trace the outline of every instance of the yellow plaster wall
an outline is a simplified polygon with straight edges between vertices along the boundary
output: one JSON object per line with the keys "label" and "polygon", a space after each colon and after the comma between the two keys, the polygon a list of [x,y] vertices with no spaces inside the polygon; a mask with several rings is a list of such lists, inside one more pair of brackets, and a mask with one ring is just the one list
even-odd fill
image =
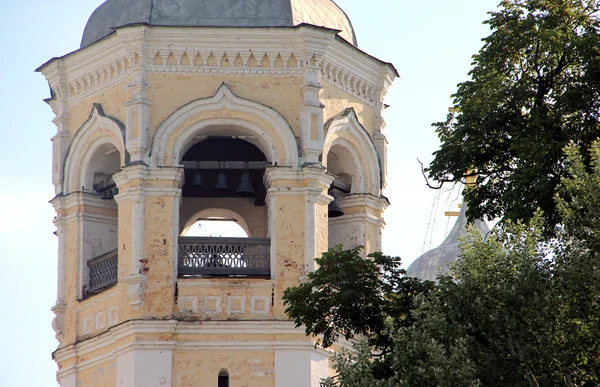
{"label": "yellow plaster wall", "polygon": [[316,209],[315,219],[316,223],[316,253],[318,257],[329,249],[328,242],[329,237],[328,222],[328,204],[318,204],[317,202]]}
{"label": "yellow plaster wall", "polygon": [[373,124],[374,113],[375,113],[374,109],[356,98],[348,94],[325,82],[323,82],[323,88],[321,89],[320,96],[321,102],[325,105],[324,110],[324,120],[326,121],[330,118],[340,113],[348,108],[354,108],[355,111],[360,122],[367,130],[372,137],[374,133]]}
{"label": "yellow plaster wall", "polygon": [[[78,340],[88,337],[95,336],[105,331],[111,327],[118,324],[119,320],[119,310],[125,310],[120,294],[126,292],[126,288],[118,283],[117,286],[113,287],[102,292],[89,297],[84,300],[79,301],[76,308],[78,325],[77,334]],[[86,319],[89,319],[88,332],[83,331]],[[109,313],[113,313],[114,322],[109,322]],[[111,308],[115,308],[110,312]]]}
{"label": "yellow plaster wall", "polygon": [[80,236],[77,221],[72,221],[67,224],[66,231],[67,238],[66,245],[66,256],[65,289],[66,295],[65,300],[66,304],[65,319],[64,336],[60,344],[62,346],[75,342],[77,335],[77,320],[76,316],[77,292],[78,288],[77,281],[77,262],[78,240]]}
{"label": "yellow plaster wall", "polygon": [[276,318],[284,319],[288,318],[284,311],[283,300],[282,302],[283,291],[289,287],[297,285],[300,279],[305,273],[304,263],[305,243],[305,197],[302,195],[295,196],[289,195],[275,197],[275,204],[274,208],[277,213],[275,216],[275,230],[276,236],[270,236],[276,239],[276,286],[274,296],[275,304],[274,309]]}
{"label": "yellow plaster wall", "polygon": [[149,73],[147,79],[149,84],[148,98],[152,103],[150,122],[150,133],[152,137],[161,122],[180,107],[196,99],[213,97],[221,84],[225,83],[236,96],[261,103],[274,109],[285,118],[297,137],[299,132],[299,107],[303,100],[303,96],[300,88],[303,79],[299,76],[288,76],[236,74],[232,75],[218,74],[185,74]]}
{"label": "yellow plaster wall", "polygon": [[173,387],[193,387],[216,386],[218,374],[221,369],[228,369],[230,377],[230,387],[270,387],[275,386],[275,356],[273,350],[210,350],[208,351],[175,351],[173,366]]}
{"label": "yellow plaster wall", "polygon": [[122,123],[126,123],[125,102],[129,100],[129,93],[127,85],[130,83],[130,79],[116,84],[98,94],[92,96],[74,104],[70,108],[70,117],[68,125],[68,130],[73,136],[89,117],[91,111],[94,103],[100,103],[106,116],[110,116],[116,118]]}
{"label": "yellow plaster wall", "polygon": [[[240,279],[205,279],[178,279],[178,306],[176,316],[186,320],[268,320],[273,319],[274,314],[272,302],[273,282],[269,280],[253,279],[244,280]],[[200,284],[204,286],[189,286]],[[197,311],[192,310],[197,305]],[[253,298],[255,307],[253,311]]]}
{"label": "yellow plaster wall", "polygon": [[144,258],[149,261],[145,264],[148,271],[144,272],[147,276],[146,288],[144,294],[144,316],[156,318],[164,318],[172,315],[174,306],[174,266],[173,247],[178,243],[173,238],[173,224],[177,221],[174,213],[175,201],[180,199],[173,196],[150,196],[145,198],[144,207],[145,242],[144,249]]}
{"label": "yellow plaster wall", "polygon": [[113,387],[117,385],[117,363],[116,358],[96,366],[80,371],[79,370],[77,387]]}

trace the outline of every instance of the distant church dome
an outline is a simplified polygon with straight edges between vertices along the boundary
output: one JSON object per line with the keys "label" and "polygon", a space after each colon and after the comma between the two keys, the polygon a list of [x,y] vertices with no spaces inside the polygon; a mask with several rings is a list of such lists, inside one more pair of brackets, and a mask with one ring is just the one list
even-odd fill
{"label": "distant church dome", "polygon": [[[422,280],[430,280],[434,281],[440,273],[447,273],[449,268],[449,264],[458,260],[460,253],[460,238],[467,235],[467,221],[466,212],[467,206],[463,203],[459,216],[454,226],[446,238],[441,245],[425,253],[411,264],[407,270],[407,275],[411,277],[416,277]],[[484,238],[490,230],[486,223],[481,220],[476,220],[474,224]]]}
{"label": "distant church dome", "polygon": [[340,30],[339,36],[357,46],[356,38],[349,17],[331,0],[107,0],[95,10],[89,19],[84,31],[81,46],[83,48],[111,34],[114,28],[132,24],[143,23],[156,26],[218,27],[290,27],[305,23]]}

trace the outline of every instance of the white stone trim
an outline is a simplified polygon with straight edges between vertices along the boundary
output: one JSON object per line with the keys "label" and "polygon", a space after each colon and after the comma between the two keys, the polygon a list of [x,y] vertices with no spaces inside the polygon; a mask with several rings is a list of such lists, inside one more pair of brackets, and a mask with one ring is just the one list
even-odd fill
{"label": "white stone trim", "polygon": [[91,316],[89,317],[84,318],[83,323],[83,333],[84,335],[91,334],[92,330],[92,318]]}
{"label": "white stone trim", "polygon": [[252,288],[257,289],[266,288],[271,289],[274,285],[274,280],[265,280],[261,282],[238,282],[239,280],[232,279],[231,281],[222,280],[194,279],[178,279],[178,288],[218,288]]}
{"label": "white stone trim", "polygon": [[[118,150],[120,157],[121,165],[125,164],[125,147],[121,128],[117,122],[110,118],[105,116],[100,105],[94,104],[89,118],[76,132],[70,145],[65,161],[64,170],[63,193],[67,194],[81,189],[83,176],[85,176],[89,161],[96,149],[105,144],[110,144]],[[109,132],[107,136],[99,137],[88,144],[88,141],[96,135],[99,129],[105,129]],[[93,187],[85,187],[89,190]]]}
{"label": "white stone trim", "polygon": [[106,322],[104,320],[104,312],[99,312],[95,314],[95,329],[98,330],[103,328],[106,326]]}
{"label": "white stone trim", "polygon": [[[227,314],[231,315],[232,314],[241,314],[245,313],[245,309],[246,299],[244,296],[228,296],[227,299]],[[234,309],[234,301],[239,301],[240,303],[240,309]]]}
{"label": "white stone trim", "polygon": [[[202,305],[203,303],[203,312],[207,314],[212,315],[221,313],[221,297],[217,296],[205,296],[204,295]],[[215,309],[210,309],[208,303],[213,300],[216,304],[215,305]]]}
{"label": "white stone trim", "polygon": [[[115,85],[131,79],[136,71],[151,72],[183,73],[277,75],[301,75],[305,69],[303,64],[313,59],[319,65],[322,79],[329,84],[357,98],[371,106],[375,106],[382,101],[397,74],[391,65],[378,60],[340,39],[335,37],[336,31],[319,29],[308,26],[298,26],[294,28],[201,28],[142,26],[130,26],[117,29],[117,33],[90,46],[49,62],[39,69],[46,77],[59,100],[68,100],[69,106],[98,94]],[[276,56],[280,54],[286,63],[293,54],[297,62],[296,66],[285,63],[283,68],[275,68],[273,59],[268,67],[248,67],[247,62],[251,51],[259,62],[265,53]],[[168,53],[173,52],[177,63],[153,65],[153,58],[157,52]],[[243,59],[243,67],[235,66],[232,59],[227,67],[219,64],[222,54],[234,59],[239,54]],[[220,55],[215,66],[208,66],[205,60],[211,52]],[[198,51],[202,54],[204,61],[200,64],[192,64]],[[182,55],[187,55],[191,61],[189,66],[180,64]],[[141,63],[133,64],[133,58],[137,53]]]}
{"label": "white stone trim", "polygon": [[[249,135],[254,138],[254,145],[260,148],[270,161],[279,165],[298,166],[298,153],[296,139],[290,126],[280,114],[271,108],[256,102],[235,96],[226,85],[222,84],[213,97],[195,100],[179,108],[160,124],[152,141],[152,166],[170,165],[175,166],[179,165],[180,159],[187,147],[193,145],[193,139],[204,134],[209,134],[212,126],[223,125],[232,126],[231,134],[240,136]],[[177,133],[181,125],[192,116],[202,113],[219,111],[225,108],[241,113],[250,114],[269,123],[270,128],[263,128],[250,122],[237,118],[214,118],[200,121],[188,128],[184,128],[182,133]],[[173,135],[179,136],[175,139],[173,149],[166,149]],[[275,144],[275,136],[283,145],[283,149],[278,149]],[[218,132],[223,135],[222,129]]]}
{"label": "white stone trim", "polygon": [[364,213],[356,214],[345,215],[341,217],[337,218],[333,218],[329,220],[330,223],[338,225],[351,223],[355,224],[360,222],[369,223],[375,225],[381,225],[381,218],[376,217],[372,215]]}
{"label": "white stone trim", "polygon": [[[253,296],[251,300],[251,310],[252,314],[263,315],[268,315],[270,312],[270,301],[269,297],[259,296]],[[263,310],[257,310],[256,306],[258,300],[260,300],[264,301],[265,309]]]}
{"label": "white stone trim", "polygon": [[389,204],[385,198],[379,197],[369,194],[353,194],[351,195],[345,195],[339,199],[340,205],[342,208],[356,206],[366,206],[374,210],[379,211],[383,211],[387,208]]}
{"label": "white stone trim", "polygon": [[[117,359],[136,351],[164,351],[168,352],[176,350],[191,351],[221,351],[225,350],[230,351],[279,351],[283,350],[288,351],[305,351],[312,352],[319,355],[329,357],[332,352],[318,347],[316,349],[312,341],[249,341],[237,342],[238,341],[195,342],[156,341],[134,341],[121,346],[107,353],[92,358],[86,359],[84,363],[80,363],[60,369],[57,373],[57,378],[61,380],[75,374],[97,366],[112,360]],[[82,353],[74,348],[67,355],[67,351],[59,358],[55,356],[56,362],[61,362],[75,356],[84,356],[88,353]],[[169,361],[165,364],[171,364]]]}
{"label": "white stone trim", "polygon": [[[198,312],[198,297],[194,296],[179,296],[178,302],[179,304],[179,312],[182,313],[194,313],[194,314]],[[191,309],[186,309],[186,302],[190,302],[191,304]]]}
{"label": "white stone trim", "polygon": [[86,340],[79,343],[60,348],[55,353],[55,359],[59,363],[74,356],[82,356],[106,347],[133,334],[165,333],[172,334],[200,334],[223,335],[239,334],[258,335],[300,335],[305,338],[304,329],[295,327],[292,321],[204,321],[200,324],[192,322],[173,320],[133,320],[110,328],[105,332],[91,340]]}
{"label": "white stone trim", "polygon": [[118,306],[113,306],[108,309],[108,325],[111,326],[116,325],[118,322]]}
{"label": "white stone trim", "polygon": [[370,193],[379,198],[381,184],[379,162],[379,155],[369,134],[366,130],[360,123],[353,109],[349,114],[334,118],[330,123],[325,138],[323,149],[323,165],[327,167],[327,156],[332,146],[338,144],[352,153],[358,168],[363,169],[358,177],[356,175],[352,183],[352,193]]}

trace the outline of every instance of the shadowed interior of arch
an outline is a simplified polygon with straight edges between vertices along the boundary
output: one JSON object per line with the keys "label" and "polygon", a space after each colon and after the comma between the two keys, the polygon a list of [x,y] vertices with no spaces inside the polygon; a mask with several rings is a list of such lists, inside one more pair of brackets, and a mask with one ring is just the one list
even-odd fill
{"label": "shadowed interior of arch", "polygon": [[89,207],[85,206],[81,222],[83,240],[81,246],[81,260],[78,264],[81,287],[79,297],[83,299],[116,284],[118,275],[118,207],[114,197],[118,192],[112,176],[121,169],[121,155],[115,146],[108,142],[99,146],[82,162],[80,179],[81,189],[87,195],[91,194],[95,201],[94,206],[103,208],[103,215],[87,213]]}
{"label": "shadowed interior of arch", "polygon": [[219,371],[218,378],[218,387],[229,387],[229,373],[226,369],[222,369]]}
{"label": "shadowed interior of arch", "polygon": [[231,277],[247,276],[268,277],[270,273],[270,241],[268,237],[268,213],[265,204],[266,190],[263,181],[264,170],[268,164],[265,156],[258,147],[242,138],[228,137],[204,137],[189,148],[182,158],[181,163],[184,167],[184,183],[182,191],[183,198],[180,206],[179,243],[179,276],[204,277],[226,276]]}

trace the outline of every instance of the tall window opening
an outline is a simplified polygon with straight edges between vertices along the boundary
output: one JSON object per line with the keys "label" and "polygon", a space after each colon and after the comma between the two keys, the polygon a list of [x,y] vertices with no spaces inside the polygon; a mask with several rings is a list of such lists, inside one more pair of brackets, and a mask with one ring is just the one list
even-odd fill
{"label": "tall window opening", "polygon": [[251,138],[217,137],[205,137],[190,147],[184,155],[181,162],[184,167],[185,179],[180,210],[179,264],[179,277],[238,277],[243,276],[270,277],[270,241],[267,237],[268,233],[268,211],[265,205],[266,189],[263,182],[264,171],[268,164],[267,159],[260,149],[253,144]]}
{"label": "tall window opening", "polygon": [[344,217],[343,198],[352,192],[360,182],[361,177],[360,168],[352,154],[346,147],[334,143],[327,155],[327,171],[337,176],[329,189],[329,194],[334,197],[334,201],[330,203],[329,207],[328,236],[328,246],[331,248],[339,244],[343,245],[347,248],[352,247],[352,239],[350,236],[352,228],[350,226],[348,218]]}
{"label": "tall window opening", "polygon": [[82,285],[81,290],[81,298],[97,293],[117,283],[118,265],[118,257],[117,253],[118,241],[118,207],[114,197],[117,193],[117,188],[112,176],[121,169],[121,156],[117,149],[111,144],[103,144],[95,150],[82,166],[81,184],[83,199],[83,213],[81,219],[81,249],[80,276]]}
{"label": "tall window opening", "polygon": [[229,387],[229,374],[227,370],[223,369],[219,371],[218,378],[218,382],[217,386],[220,387]]}

